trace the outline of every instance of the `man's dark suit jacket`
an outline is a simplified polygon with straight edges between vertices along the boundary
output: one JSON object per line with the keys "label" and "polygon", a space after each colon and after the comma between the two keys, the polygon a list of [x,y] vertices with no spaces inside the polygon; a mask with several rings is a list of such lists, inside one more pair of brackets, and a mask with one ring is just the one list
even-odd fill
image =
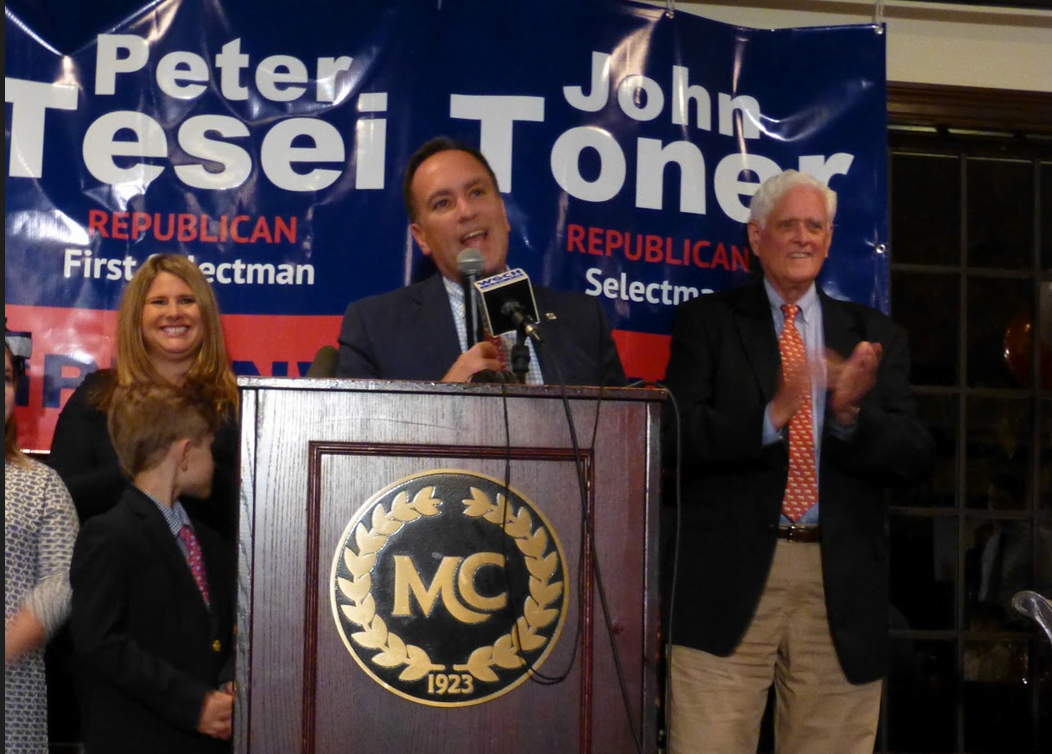
{"label": "man's dark suit jacket", "polygon": [[[699,297],[679,306],[675,319],[666,381],[679,403],[683,442],[683,501],[680,554],[671,641],[724,657],[734,650],[753,617],[772,562],[788,468],[787,443],[762,446],[762,416],[780,381],[780,356],[768,298],[762,284]],[[931,438],[916,417],[908,380],[909,360],[905,332],[884,315],[863,305],[833,300],[820,291],[826,347],[847,358],[860,341],[880,342],[884,349],[875,387],[863,398],[855,432],[844,440],[829,431],[833,418],[827,408],[822,439],[819,491],[823,580],[831,632],[840,663],[850,683],[872,682],[886,673],[888,648],[888,540],[885,486],[917,477],[929,466],[932,450]]]}
{"label": "man's dark suit jacket", "polygon": [[155,503],[133,486],[127,487],[116,507],[85,522],[75,545],[71,569],[73,593],[72,630],[83,694],[85,749],[90,754],[179,754],[229,751],[229,744],[200,734],[196,730],[205,693],[232,679],[230,659],[233,617],[233,565],[216,532],[195,523],[208,577],[211,607],[206,606],[180,548]]}
{"label": "man's dark suit jacket", "polygon": [[[424,281],[387,293],[353,302],[346,310],[339,339],[339,377],[439,381],[461,354],[458,336],[441,274],[436,274]],[[625,384],[625,376],[608,323],[597,300],[587,296],[535,286],[534,294],[541,317],[540,327],[546,344],[535,348],[546,383],[558,384],[560,372],[555,370],[555,358],[566,385],[620,386]],[[544,318],[549,313],[556,315],[554,321]]]}

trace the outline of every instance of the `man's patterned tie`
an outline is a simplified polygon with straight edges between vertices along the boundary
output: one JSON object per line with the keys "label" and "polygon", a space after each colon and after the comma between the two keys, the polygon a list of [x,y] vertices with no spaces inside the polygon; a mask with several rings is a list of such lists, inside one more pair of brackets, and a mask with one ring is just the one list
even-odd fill
{"label": "man's patterned tie", "polygon": [[[817,502],[817,477],[816,473],[813,434],[812,405],[810,382],[808,378],[808,384],[801,404],[789,421],[789,460],[787,484],[782,506],[782,513],[795,522]],[[785,318],[779,342],[783,373],[786,378],[800,370],[808,370],[805,348],[800,334],[795,325],[795,320],[799,308],[794,305],[782,305]]]}
{"label": "man's patterned tie", "polygon": [[201,593],[205,604],[210,606],[210,599],[207,579],[200,546],[193,529],[188,525],[184,524],[177,534],[185,546],[187,561],[194,579]]}

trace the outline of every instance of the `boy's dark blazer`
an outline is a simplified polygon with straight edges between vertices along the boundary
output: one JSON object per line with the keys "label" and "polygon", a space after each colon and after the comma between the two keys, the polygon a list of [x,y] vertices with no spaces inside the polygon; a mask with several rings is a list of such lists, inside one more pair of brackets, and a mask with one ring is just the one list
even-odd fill
{"label": "boy's dark blazer", "polygon": [[85,750],[91,754],[168,754],[229,751],[229,744],[196,732],[205,693],[232,679],[233,560],[215,532],[194,522],[207,571],[211,605],[206,606],[181,550],[154,501],[130,484],[114,508],[85,522],[76,542],[71,569],[73,592],[72,628],[83,697]]}

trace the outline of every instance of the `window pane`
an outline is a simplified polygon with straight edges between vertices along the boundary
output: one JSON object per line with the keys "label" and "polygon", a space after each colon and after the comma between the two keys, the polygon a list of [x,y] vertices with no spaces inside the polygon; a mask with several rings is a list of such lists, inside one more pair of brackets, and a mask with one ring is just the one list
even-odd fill
{"label": "window pane", "polygon": [[960,189],[959,158],[952,156],[906,154],[892,154],[891,163],[892,198],[891,203],[891,225],[893,232],[891,247],[891,260],[897,263],[960,265]]}
{"label": "window pane", "polygon": [[967,265],[1003,269],[1030,269],[1032,264],[1034,217],[1033,167],[1030,162],[981,159],[967,159],[968,251]]}
{"label": "window pane", "polygon": [[966,446],[965,495],[966,507],[996,510],[1025,510],[1027,506],[1029,463],[1033,421],[1033,402],[1026,399],[969,398],[966,403],[967,439]]}
{"label": "window pane", "polygon": [[955,505],[957,481],[956,470],[957,433],[958,427],[958,399],[952,396],[918,395],[917,400],[918,417],[933,437],[935,449],[932,471],[915,485],[892,490],[892,506],[939,507],[951,508]]}
{"label": "window pane", "polygon": [[965,602],[966,626],[972,631],[1029,631],[1032,627],[1029,620],[1012,607],[1012,598],[1017,592],[1038,587],[1040,583],[1048,583],[1051,564],[1040,559],[1041,554],[1047,557],[1052,531],[1047,525],[1037,525],[1030,519],[967,519],[963,526],[967,549],[964,556]]}
{"label": "window pane", "polygon": [[1043,281],[1038,285],[1038,320],[1025,313],[1023,302],[1019,302],[1016,314],[1006,322],[1004,338],[1004,361],[1014,385],[1030,387],[1034,384],[1033,366],[1035,354],[1040,353],[1040,366],[1039,385],[1044,392],[1052,393],[1052,281]]}
{"label": "window pane", "polygon": [[929,274],[906,272],[892,272],[891,309],[895,320],[906,329],[909,336],[911,359],[911,381],[917,385],[949,386],[958,384],[958,367],[960,316],[960,275]]}
{"label": "window pane", "polygon": [[964,677],[964,750],[968,752],[997,754],[1033,751],[1033,723],[1027,674],[1029,641],[969,641],[964,643],[963,673]]}
{"label": "window pane", "polygon": [[1027,387],[1031,384],[1030,351],[1025,342],[1027,330],[1033,321],[1034,306],[1033,285],[1029,280],[988,278],[971,276],[968,280],[967,343],[967,384],[976,387],[1009,388]]}
{"label": "window pane", "polygon": [[891,520],[889,570],[890,581],[891,627],[895,629],[953,629],[954,602],[957,555],[957,518],[949,516],[932,517],[893,516]]}
{"label": "window pane", "polygon": [[957,678],[955,656],[955,644],[951,641],[915,641],[907,639],[897,639],[892,642],[891,667],[887,684],[888,734],[888,747],[890,751],[929,752],[957,752],[955,724]]}

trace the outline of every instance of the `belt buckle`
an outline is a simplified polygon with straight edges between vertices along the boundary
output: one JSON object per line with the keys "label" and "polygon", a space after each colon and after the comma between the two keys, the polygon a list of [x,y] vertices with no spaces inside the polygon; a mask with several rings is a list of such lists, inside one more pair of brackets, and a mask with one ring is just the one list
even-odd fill
{"label": "belt buckle", "polygon": [[818,541],[818,527],[814,525],[790,524],[789,526],[783,527],[784,539],[790,542],[795,542],[812,543]]}

